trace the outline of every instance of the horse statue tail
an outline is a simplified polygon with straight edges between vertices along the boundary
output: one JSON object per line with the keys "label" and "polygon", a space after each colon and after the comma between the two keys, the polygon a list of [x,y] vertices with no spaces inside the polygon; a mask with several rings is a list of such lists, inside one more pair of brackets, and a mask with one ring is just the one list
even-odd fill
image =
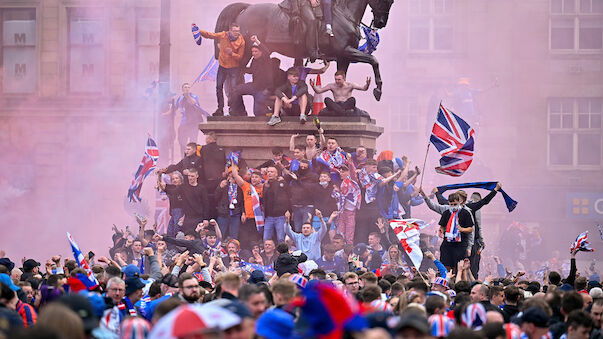
{"label": "horse statue tail", "polygon": [[[231,23],[235,22],[240,13],[246,9],[250,6],[250,4],[244,3],[234,3],[225,7],[221,12],[216,22],[215,32],[229,31]],[[217,60],[219,53],[218,41],[216,39],[214,42],[215,53],[214,54]]]}

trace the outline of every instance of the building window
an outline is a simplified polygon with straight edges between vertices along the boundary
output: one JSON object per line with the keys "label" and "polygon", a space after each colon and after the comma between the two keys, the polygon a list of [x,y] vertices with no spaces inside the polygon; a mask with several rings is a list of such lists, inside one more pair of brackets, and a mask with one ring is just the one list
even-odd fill
{"label": "building window", "polygon": [[603,51],[603,1],[599,0],[551,0],[550,5],[550,49],[554,51],[570,51],[574,52],[579,51]]}
{"label": "building window", "polygon": [[70,92],[75,93],[102,93],[104,89],[105,78],[104,27],[103,13],[102,9],[82,8],[68,8],[68,87]]}
{"label": "building window", "polygon": [[451,51],[453,48],[453,26],[452,22],[453,16],[453,0],[410,0],[409,41],[409,49],[416,51]]}
{"label": "building window", "polygon": [[36,30],[35,9],[16,9],[4,9],[0,10],[0,15],[2,20],[1,31],[2,41],[1,45],[2,51],[1,55],[2,61],[2,93],[34,93],[36,90],[36,80],[37,76],[36,63]]}
{"label": "building window", "polygon": [[138,87],[144,90],[150,86],[152,82],[158,80],[159,70],[159,40],[160,22],[159,9],[155,8],[139,8],[136,13],[136,59],[137,61],[136,68]]}
{"label": "building window", "polygon": [[582,169],[597,169],[602,167],[602,132],[603,98],[550,98],[548,104],[548,163],[552,168]]}

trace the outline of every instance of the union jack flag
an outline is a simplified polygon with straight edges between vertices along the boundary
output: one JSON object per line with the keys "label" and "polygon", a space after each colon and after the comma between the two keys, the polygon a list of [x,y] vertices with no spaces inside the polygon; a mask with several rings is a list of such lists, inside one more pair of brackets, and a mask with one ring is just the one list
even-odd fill
{"label": "union jack flag", "polygon": [[433,314],[435,315],[430,316],[428,320],[430,325],[431,333],[432,337],[447,337],[451,331],[455,328],[455,324],[453,320],[449,318],[445,315],[437,314]]}
{"label": "union jack flag", "polygon": [[72,251],[74,255],[75,259],[78,264],[78,266],[82,268],[86,271],[88,280],[92,286],[86,285],[89,289],[93,289],[100,285],[94,274],[90,268],[79,247],[72,237],[68,231],[67,233],[67,237],[70,243]]}
{"label": "union jack flag", "polygon": [[584,251],[591,252],[595,250],[591,248],[588,240],[588,231],[584,231],[586,232],[581,233],[572,244],[570,248],[570,252],[579,251]]}
{"label": "union jack flag", "polygon": [[440,162],[440,166],[436,168],[436,172],[453,176],[461,176],[469,167],[473,159],[474,149],[474,130],[466,122],[451,111],[447,109],[440,104],[436,121],[433,126],[430,141],[438,150],[441,156]]}
{"label": "union jack flag", "polygon": [[156,167],[159,156],[158,148],[154,140],[149,136],[145,148],[145,152],[141,161],[141,163],[133,179],[127,194],[128,198],[130,202],[141,202],[140,191],[141,193],[142,185],[144,180]]}

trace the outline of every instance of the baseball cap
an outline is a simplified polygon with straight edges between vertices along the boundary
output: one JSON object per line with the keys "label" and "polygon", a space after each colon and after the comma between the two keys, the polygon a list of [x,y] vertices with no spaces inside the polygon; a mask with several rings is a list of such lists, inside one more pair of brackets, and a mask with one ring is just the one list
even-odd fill
{"label": "baseball cap", "polygon": [[130,265],[125,266],[122,270],[126,278],[132,277],[134,276],[138,277],[139,276],[141,272],[139,267],[133,264],[128,264]]}
{"label": "baseball cap", "polygon": [[141,279],[135,276],[131,277],[129,277],[125,279],[126,288],[125,295],[129,295],[139,289],[144,289],[145,285],[141,280]]}
{"label": "baseball cap", "polygon": [[361,255],[361,254],[365,253],[366,250],[368,250],[368,246],[364,243],[358,243],[353,249],[353,253],[357,255]]}
{"label": "baseball cap", "polygon": [[84,324],[84,328],[86,332],[90,332],[99,325],[99,320],[96,315],[92,306],[88,298],[83,295],[79,294],[72,294],[61,297],[58,301],[65,305],[75,312],[82,320]]}
{"label": "baseball cap", "polygon": [[12,271],[15,265],[9,258],[5,257],[4,258],[0,258],[0,265],[6,266],[9,272]]}
{"label": "baseball cap", "polygon": [[33,259],[27,259],[23,264],[23,268],[26,270],[31,270],[36,267],[40,266],[41,264]]}

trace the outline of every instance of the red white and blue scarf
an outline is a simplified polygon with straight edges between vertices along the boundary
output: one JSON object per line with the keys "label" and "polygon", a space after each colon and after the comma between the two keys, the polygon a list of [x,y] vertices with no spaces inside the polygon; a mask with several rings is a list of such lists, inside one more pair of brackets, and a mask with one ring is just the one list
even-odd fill
{"label": "red white and blue scarf", "polygon": [[461,240],[460,227],[458,223],[458,214],[460,211],[460,209],[455,211],[450,211],[451,213],[447,223],[445,234],[445,237],[448,242],[460,242]]}

